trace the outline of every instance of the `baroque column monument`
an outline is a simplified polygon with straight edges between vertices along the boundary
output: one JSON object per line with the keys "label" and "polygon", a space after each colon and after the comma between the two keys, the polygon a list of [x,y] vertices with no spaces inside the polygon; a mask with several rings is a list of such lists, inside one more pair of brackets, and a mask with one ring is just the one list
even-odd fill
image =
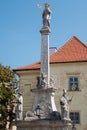
{"label": "baroque column monument", "polygon": [[[30,91],[34,94],[34,101],[31,113],[29,110],[26,114],[26,118],[25,116],[24,120],[17,120],[16,123],[17,128],[16,130],[52,130],[71,130],[71,121],[69,118],[69,112],[67,108],[68,108],[68,101],[69,101],[66,95],[66,91],[64,89],[63,94],[63,95],[60,100],[61,108],[61,114],[57,111],[54,99],[55,92],[56,90],[54,86],[54,83],[50,77],[50,72],[49,55],[49,35],[51,31],[50,30],[50,18],[51,13],[50,6],[48,3],[45,3],[45,8],[43,11],[42,16],[43,26],[40,31],[41,35],[41,63],[40,72],[40,76],[37,77],[37,83],[35,88]],[[14,130],[13,128],[12,130]]]}
{"label": "baroque column monument", "polygon": [[41,111],[40,115],[43,119],[43,117],[46,118],[49,116],[49,112],[53,111],[57,111],[54,100],[54,96],[55,90],[52,86],[53,86],[51,82],[51,86],[50,83],[50,72],[49,57],[49,41],[50,25],[50,20],[51,10],[49,8],[50,5],[47,3],[45,3],[45,8],[42,15],[43,25],[42,29],[40,30],[41,36],[41,62],[40,73],[40,77],[37,77],[37,88],[32,90],[32,91],[35,95],[35,100],[33,106],[33,112],[37,106],[38,104],[41,109]]}

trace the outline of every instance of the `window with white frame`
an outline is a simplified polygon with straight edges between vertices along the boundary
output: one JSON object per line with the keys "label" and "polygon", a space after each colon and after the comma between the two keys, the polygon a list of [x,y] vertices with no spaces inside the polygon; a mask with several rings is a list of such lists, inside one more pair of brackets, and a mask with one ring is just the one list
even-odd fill
{"label": "window with white frame", "polygon": [[79,88],[78,77],[69,77],[69,90],[72,91],[79,91]]}
{"label": "window with white frame", "polygon": [[80,113],[78,112],[70,112],[70,119],[74,122],[72,123],[79,124],[80,124]]}

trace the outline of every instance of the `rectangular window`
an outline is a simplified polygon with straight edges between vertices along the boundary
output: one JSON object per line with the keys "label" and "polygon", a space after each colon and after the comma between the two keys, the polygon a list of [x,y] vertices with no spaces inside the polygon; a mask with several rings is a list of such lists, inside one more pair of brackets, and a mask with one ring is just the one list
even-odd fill
{"label": "rectangular window", "polygon": [[80,113],[78,112],[70,112],[70,119],[74,122],[72,123],[79,124],[80,124]]}
{"label": "rectangular window", "polygon": [[79,90],[78,77],[70,77],[69,80],[69,90],[72,91],[79,91]]}

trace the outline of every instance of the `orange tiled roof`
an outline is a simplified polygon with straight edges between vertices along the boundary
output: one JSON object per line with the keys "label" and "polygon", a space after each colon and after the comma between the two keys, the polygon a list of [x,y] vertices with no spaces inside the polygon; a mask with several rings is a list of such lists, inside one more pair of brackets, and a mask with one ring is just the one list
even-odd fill
{"label": "orange tiled roof", "polygon": [[[69,41],[64,44],[64,46],[63,46],[52,55],[51,55],[50,59],[50,63],[56,63],[71,62],[86,61],[87,61],[87,46],[81,42],[78,38],[74,36],[75,37],[72,37]],[[29,70],[35,69],[39,69],[40,67],[40,62],[36,62],[36,63],[26,66],[15,69],[14,69],[15,71],[20,70],[26,70],[31,69]]]}
{"label": "orange tiled roof", "polygon": [[36,62],[36,63],[25,66],[14,69],[13,68],[14,71],[25,70],[30,70],[28,69],[32,70],[35,69],[35,70],[40,69],[40,62]]}
{"label": "orange tiled roof", "polygon": [[87,46],[81,42],[78,38],[74,36],[74,37],[71,38],[68,42],[63,45],[65,46],[63,46],[55,53],[50,57],[50,61],[53,63],[54,62],[71,62],[75,61],[73,62],[78,61],[87,61]]}

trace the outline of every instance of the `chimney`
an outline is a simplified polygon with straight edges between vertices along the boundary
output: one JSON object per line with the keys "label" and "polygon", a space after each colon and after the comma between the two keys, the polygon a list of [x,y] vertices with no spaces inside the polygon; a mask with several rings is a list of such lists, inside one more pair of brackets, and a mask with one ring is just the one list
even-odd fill
{"label": "chimney", "polygon": [[49,51],[50,56],[57,51],[57,48],[55,47],[50,47],[49,49],[50,53]]}

